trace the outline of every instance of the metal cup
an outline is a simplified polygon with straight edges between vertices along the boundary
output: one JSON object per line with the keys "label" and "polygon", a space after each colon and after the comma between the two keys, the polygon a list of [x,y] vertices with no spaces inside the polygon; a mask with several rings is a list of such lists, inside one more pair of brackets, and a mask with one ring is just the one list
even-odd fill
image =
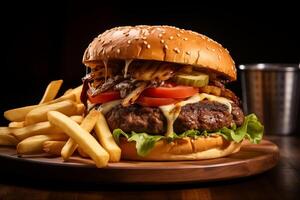
{"label": "metal cup", "polygon": [[277,64],[261,63],[259,64],[252,64],[240,65],[242,86],[243,100],[243,105],[245,113],[255,113],[264,124],[266,134],[275,134],[286,135],[294,133],[296,129],[298,119],[300,95],[300,65],[296,64]]}

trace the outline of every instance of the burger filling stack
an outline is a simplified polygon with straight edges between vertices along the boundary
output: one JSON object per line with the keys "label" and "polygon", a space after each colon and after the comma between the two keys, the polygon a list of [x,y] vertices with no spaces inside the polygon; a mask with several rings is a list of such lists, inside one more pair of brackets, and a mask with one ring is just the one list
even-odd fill
{"label": "burger filling stack", "polygon": [[237,75],[235,65],[228,51],[218,43],[203,35],[195,32],[168,26],[128,26],[114,28],[101,34],[92,41],[84,53],[83,62],[89,71],[83,79],[83,89],[80,100],[85,103],[88,110],[97,109],[105,116],[106,123],[114,137],[122,150],[122,158],[129,160],[197,160],[223,157],[239,151],[243,140],[248,140],[253,143],[259,143],[263,135],[263,127],[254,114],[245,116],[241,108],[241,103],[238,97],[230,90],[225,87],[225,83],[236,80]]}

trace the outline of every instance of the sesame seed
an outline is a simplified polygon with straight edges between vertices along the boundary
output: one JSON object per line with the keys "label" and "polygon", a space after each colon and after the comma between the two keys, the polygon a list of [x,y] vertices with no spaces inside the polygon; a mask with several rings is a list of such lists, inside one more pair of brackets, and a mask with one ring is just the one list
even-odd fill
{"label": "sesame seed", "polygon": [[146,47],[147,47],[149,50],[151,46],[150,45],[149,43]]}
{"label": "sesame seed", "polygon": [[163,40],[164,39],[160,40],[160,43],[164,44],[166,42]]}
{"label": "sesame seed", "polygon": [[143,42],[146,46],[148,43],[147,41],[143,41]]}
{"label": "sesame seed", "polygon": [[172,36],[170,36],[169,39],[171,40],[175,37]]}
{"label": "sesame seed", "polygon": [[168,45],[165,44],[164,47],[166,49],[168,49]]}
{"label": "sesame seed", "polygon": [[142,39],[145,40],[148,38],[144,36],[143,35]]}
{"label": "sesame seed", "polygon": [[179,33],[175,34],[179,37],[181,36]]}
{"label": "sesame seed", "polygon": [[192,54],[188,51],[184,52],[188,55]]}
{"label": "sesame seed", "polygon": [[215,49],[214,48],[210,49],[214,52],[215,52]]}
{"label": "sesame seed", "polygon": [[177,48],[172,49],[177,53],[180,53],[180,50]]}
{"label": "sesame seed", "polygon": [[117,49],[117,53],[119,54],[120,53],[120,49]]}
{"label": "sesame seed", "polygon": [[225,50],[228,54],[230,52],[225,48]]}
{"label": "sesame seed", "polygon": [[161,32],[159,35],[158,33],[158,37],[161,38],[162,36]]}
{"label": "sesame seed", "polygon": [[185,38],[182,39],[185,41],[187,41],[189,39],[185,37]]}
{"label": "sesame seed", "polygon": [[180,30],[180,33],[184,33],[184,31],[182,30]]}
{"label": "sesame seed", "polygon": [[131,40],[128,40],[127,43],[130,44],[131,44]]}

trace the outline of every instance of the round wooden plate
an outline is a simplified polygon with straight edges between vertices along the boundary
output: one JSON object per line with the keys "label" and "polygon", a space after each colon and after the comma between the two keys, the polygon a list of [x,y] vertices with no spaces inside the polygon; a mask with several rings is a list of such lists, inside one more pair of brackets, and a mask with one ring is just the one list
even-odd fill
{"label": "round wooden plate", "polygon": [[72,157],[71,162],[63,162],[61,158],[45,157],[38,156],[30,157],[17,157],[15,149],[10,148],[0,147],[0,158],[1,170],[12,171],[15,175],[19,175],[46,180],[59,181],[93,182],[102,183],[149,183],[154,184],[169,183],[200,182],[222,180],[249,176],[260,173],[270,169],[275,166],[279,158],[279,151],[277,146],[273,143],[267,140],[263,140],[260,144],[255,145],[245,142],[239,152],[228,157],[208,160],[196,161],[156,162],[122,161],[118,163],[111,163],[105,168],[96,168],[92,161],[87,159],[82,159],[78,157]]}

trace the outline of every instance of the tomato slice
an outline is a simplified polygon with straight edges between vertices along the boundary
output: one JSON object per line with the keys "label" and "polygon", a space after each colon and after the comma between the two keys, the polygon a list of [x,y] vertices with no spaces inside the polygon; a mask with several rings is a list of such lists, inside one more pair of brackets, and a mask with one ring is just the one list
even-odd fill
{"label": "tomato slice", "polygon": [[159,98],[151,97],[141,96],[137,99],[137,103],[143,106],[147,106],[154,107],[165,105],[177,103],[179,100],[180,99],[166,98]]}
{"label": "tomato slice", "polygon": [[105,92],[98,94],[94,96],[91,95],[89,91],[88,93],[88,97],[90,102],[93,103],[103,103],[114,100],[119,99],[120,99],[120,93],[117,91],[107,91],[109,92]]}
{"label": "tomato slice", "polygon": [[145,96],[149,97],[164,98],[170,98],[181,99],[185,98],[190,97],[198,93],[198,88],[197,88],[190,86],[176,86],[172,87],[165,87],[149,88],[145,90],[142,94]]}

